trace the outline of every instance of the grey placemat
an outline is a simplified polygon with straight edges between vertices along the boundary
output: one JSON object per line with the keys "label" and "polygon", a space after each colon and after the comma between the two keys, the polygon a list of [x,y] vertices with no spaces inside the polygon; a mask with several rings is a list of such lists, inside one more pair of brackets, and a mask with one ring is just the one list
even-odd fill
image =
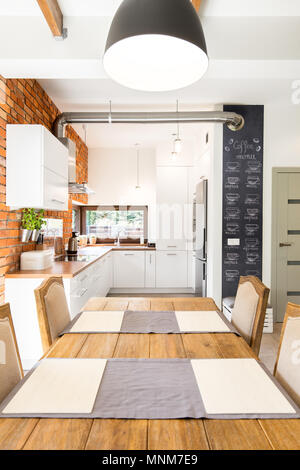
{"label": "grey placemat", "polygon": [[300,418],[300,410],[274,378],[263,368],[290,403],[295,410],[296,414],[223,414],[211,415],[206,413],[202,399],[191,364],[190,359],[108,359],[107,363],[97,395],[92,413],[86,414],[5,414],[1,412],[32,373],[34,369],[18,384],[0,406],[0,418],[28,418],[32,417],[45,418],[104,418],[127,419],[174,419],[187,418],[228,419],[283,419]]}
{"label": "grey placemat", "polygon": [[92,413],[88,414],[17,414],[3,414],[2,411],[12,398],[31,375],[34,369],[16,386],[0,407],[0,418],[18,417],[23,418],[35,417],[44,418],[95,418],[162,419],[189,418],[200,418],[204,416],[204,408],[191,364],[189,359],[109,359],[107,363],[97,395]]}
{"label": "grey placemat", "polygon": [[[174,311],[135,311],[125,310],[122,324],[120,329],[120,333],[127,334],[181,334],[214,333],[213,331],[207,331],[203,330],[199,331],[187,331],[181,332]],[[115,332],[107,331],[103,332],[95,331],[70,331],[78,319],[84,312],[82,312],[77,315],[65,329],[61,332],[59,336],[70,333],[74,334],[79,333],[79,334],[92,333],[90,334],[117,333]],[[239,336],[241,335],[232,324],[227,319],[223,313],[216,311],[230,331],[226,331],[222,332],[218,331],[216,333],[233,333]]]}

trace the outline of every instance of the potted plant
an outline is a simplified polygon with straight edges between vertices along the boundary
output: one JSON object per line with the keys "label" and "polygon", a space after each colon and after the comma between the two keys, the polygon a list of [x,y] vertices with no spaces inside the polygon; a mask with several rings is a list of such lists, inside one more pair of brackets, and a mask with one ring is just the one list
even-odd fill
{"label": "potted plant", "polygon": [[24,242],[28,242],[33,231],[35,227],[35,213],[34,209],[30,208],[25,208],[27,209],[23,209],[22,223],[21,230],[21,241]]}
{"label": "potted plant", "polygon": [[42,227],[46,222],[45,221],[43,218],[44,216],[44,211],[42,208],[39,212],[35,212],[34,224],[34,228],[31,235],[31,240],[36,242],[38,239],[39,234]]}

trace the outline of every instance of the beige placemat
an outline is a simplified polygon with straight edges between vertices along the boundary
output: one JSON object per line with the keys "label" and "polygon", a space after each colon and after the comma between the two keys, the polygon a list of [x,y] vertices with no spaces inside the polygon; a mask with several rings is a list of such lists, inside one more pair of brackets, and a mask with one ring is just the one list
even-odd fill
{"label": "beige placemat", "polygon": [[91,413],[107,361],[104,359],[63,359],[44,359],[42,361],[8,404],[3,411],[4,414],[17,413]]}
{"label": "beige placemat", "polygon": [[264,370],[263,370],[255,359],[207,359],[195,360],[191,360],[192,365],[203,402],[207,414],[274,414],[297,413],[291,405]]}
{"label": "beige placemat", "polygon": [[81,314],[70,330],[70,333],[83,332],[91,332],[95,333],[99,332],[119,332],[121,328],[122,320],[123,322],[124,311],[88,311]]}
{"label": "beige placemat", "polygon": [[175,311],[176,318],[179,326],[180,332],[199,332],[203,331],[204,333],[211,332],[217,333],[218,332],[228,332],[231,330],[222,319],[216,311]]}

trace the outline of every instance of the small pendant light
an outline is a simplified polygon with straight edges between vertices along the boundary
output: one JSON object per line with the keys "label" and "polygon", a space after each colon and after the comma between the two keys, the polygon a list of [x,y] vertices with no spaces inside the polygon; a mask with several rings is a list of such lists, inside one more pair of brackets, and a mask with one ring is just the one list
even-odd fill
{"label": "small pendant light", "polygon": [[122,85],[133,89],[147,91],[164,91],[173,90],[185,87],[199,80],[204,74],[208,67],[208,59],[205,39],[199,17],[190,0],[123,0],[113,19],[107,39],[103,61],[105,71],[112,79]]}
{"label": "small pendant light", "polygon": [[[177,133],[176,137],[174,141],[174,149],[177,154],[179,154],[181,152],[182,148],[182,142],[179,135],[179,120],[177,120]],[[178,110],[179,112],[178,103],[178,99],[176,103],[176,107],[177,117],[178,115]]]}
{"label": "small pendant light", "polygon": [[136,177],[137,177],[135,189],[138,191],[141,190],[140,181],[140,146],[137,142],[137,144],[135,144],[136,148]]}
{"label": "small pendant light", "polygon": [[[170,158],[172,161],[176,161],[177,159],[178,154],[177,153],[175,147],[175,140],[173,140],[173,146],[172,151],[170,157]],[[176,134],[171,134],[174,136],[176,136]]]}

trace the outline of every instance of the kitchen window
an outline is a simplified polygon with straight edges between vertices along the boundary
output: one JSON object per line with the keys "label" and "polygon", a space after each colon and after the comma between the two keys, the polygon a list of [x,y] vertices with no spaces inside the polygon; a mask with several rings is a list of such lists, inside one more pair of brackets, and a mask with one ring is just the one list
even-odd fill
{"label": "kitchen window", "polygon": [[113,243],[119,236],[122,243],[140,243],[140,237],[144,238],[145,242],[147,241],[147,233],[148,211],[147,206],[87,206],[81,208],[81,225],[83,234],[92,235],[96,235],[97,239],[97,243]]}

